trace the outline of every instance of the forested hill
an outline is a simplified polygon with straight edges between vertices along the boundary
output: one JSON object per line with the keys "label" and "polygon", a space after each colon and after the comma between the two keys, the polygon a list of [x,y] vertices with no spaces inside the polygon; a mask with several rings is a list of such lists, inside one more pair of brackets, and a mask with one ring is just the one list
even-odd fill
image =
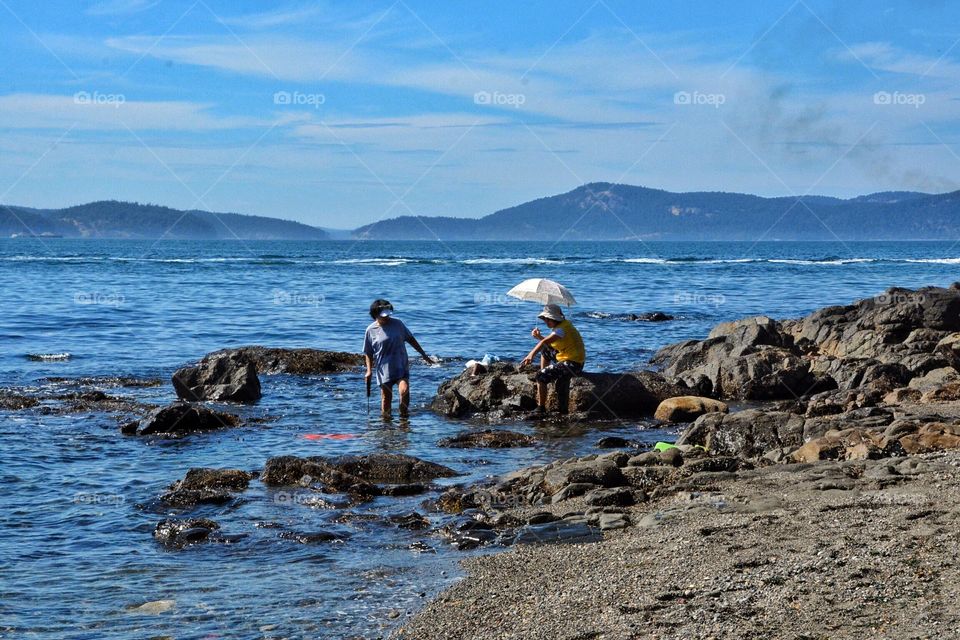
{"label": "forested hill", "polygon": [[960,239],[960,191],[936,195],[914,192],[882,192],[848,199],[820,196],[766,198],[747,194],[719,192],[695,192],[681,193],[621,184],[591,183],[563,194],[538,199],[476,219],[407,216],[385,220],[355,229],[354,237],[368,239],[477,240],[607,240],[630,239],[695,240],[865,240]]}
{"label": "forested hill", "polygon": [[117,201],[101,201],[60,209],[37,209],[0,205],[0,237],[38,235],[43,234],[70,237],[151,239],[161,238],[178,239],[327,239],[330,235],[324,230],[297,222],[268,217],[196,210],[183,211],[161,206]]}

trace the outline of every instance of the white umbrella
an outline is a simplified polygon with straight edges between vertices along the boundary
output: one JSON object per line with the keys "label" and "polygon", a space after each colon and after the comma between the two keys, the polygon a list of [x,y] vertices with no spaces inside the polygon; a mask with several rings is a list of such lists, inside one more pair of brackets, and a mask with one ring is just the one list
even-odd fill
{"label": "white umbrella", "polygon": [[571,293],[562,285],[552,280],[540,278],[533,278],[524,281],[512,288],[506,295],[523,300],[537,302],[544,304],[562,304],[568,306],[576,305],[576,301]]}

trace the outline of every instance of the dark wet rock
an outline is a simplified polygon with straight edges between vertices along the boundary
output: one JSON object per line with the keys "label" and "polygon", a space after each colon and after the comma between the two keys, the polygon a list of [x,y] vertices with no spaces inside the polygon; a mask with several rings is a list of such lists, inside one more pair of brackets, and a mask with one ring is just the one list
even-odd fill
{"label": "dark wet rock", "polygon": [[209,353],[203,360],[224,356],[237,356],[254,363],[259,374],[269,374],[284,373],[300,375],[322,374],[352,371],[363,364],[363,356],[359,354],[304,348],[272,348],[260,346],[245,346]]}
{"label": "dark wet rock", "polygon": [[439,496],[435,501],[425,502],[424,506],[431,509],[452,514],[457,514],[475,509],[488,511],[508,508],[517,506],[521,504],[527,504],[527,500],[513,494],[509,490],[500,487],[480,486],[475,485],[467,487],[462,486],[450,487]]}
{"label": "dark wet rock", "polygon": [[227,504],[233,501],[235,497],[231,492],[222,490],[191,490],[183,489],[164,493],[159,499],[164,505],[181,509],[188,509],[200,505],[222,505]]}
{"label": "dark wet rock", "polygon": [[480,431],[464,431],[452,437],[444,439],[438,442],[438,447],[465,448],[505,448],[533,446],[537,441],[529,435],[503,430],[488,429]]}
{"label": "dark wet rock", "polygon": [[655,322],[662,322],[674,320],[674,316],[658,311],[649,312],[638,314],[628,314],[625,318],[632,321]]}
{"label": "dark wet rock", "polygon": [[179,398],[188,401],[210,401],[255,402],[261,398],[261,386],[258,378],[256,365],[250,360],[239,354],[224,354],[218,356],[205,358],[195,366],[184,367],[176,371],[172,377],[172,383]]}
{"label": "dark wet rock", "polygon": [[589,318],[604,320],[612,320],[628,322],[661,322],[674,320],[674,317],[664,312],[658,311],[639,313],[613,314],[598,311],[586,313]]}
{"label": "dark wet rock", "polygon": [[399,515],[392,515],[388,519],[399,528],[415,530],[427,529],[430,525],[430,521],[422,514],[415,512]]}
{"label": "dark wet rock", "polygon": [[154,538],[159,542],[165,545],[178,548],[207,541],[220,529],[220,525],[212,520],[204,518],[192,518],[190,519],[166,519],[158,523],[154,531]]}
{"label": "dark wet rock", "polygon": [[35,398],[43,403],[36,409],[44,415],[62,415],[80,413],[109,413],[124,414],[129,416],[142,415],[156,408],[155,405],[142,403],[131,398],[111,395],[99,390],[86,389],[42,395]]}
{"label": "dark wet rock", "polygon": [[343,532],[321,531],[309,532],[283,531],[277,536],[281,539],[293,541],[302,544],[313,544],[331,542],[341,542],[348,539],[349,535]]}
{"label": "dark wet rock", "polygon": [[34,407],[39,404],[39,400],[35,397],[23,395],[17,393],[3,390],[5,391],[0,391],[0,409],[5,410],[19,410]]}
{"label": "dark wet rock", "polygon": [[618,436],[607,436],[597,441],[595,447],[603,449],[611,449],[633,447],[639,446],[635,442]]}
{"label": "dark wet rock", "polygon": [[241,423],[239,417],[235,415],[210,409],[201,405],[183,402],[176,402],[164,407],[157,408],[141,420],[124,426],[122,431],[126,433],[147,436],[157,435],[174,437],[196,432],[202,432],[237,426]]}
{"label": "dark wet rock", "polygon": [[[479,414],[491,419],[506,419],[522,416],[536,407],[536,386],[533,380],[534,369],[518,372],[514,364],[499,362],[491,365],[486,372],[478,375],[466,372],[441,384],[430,408],[437,412],[450,417],[466,417]],[[623,373],[586,373],[573,379],[570,388],[570,411],[598,417],[634,417],[651,415],[664,398],[685,394],[685,388],[667,382],[660,374],[643,371]],[[557,408],[555,395],[552,386],[547,408],[553,410]]]}
{"label": "dark wet rock", "polygon": [[[363,495],[411,495],[425,489],[419,482],[439,478],[456,476],[457,472],[447,467],[413,457],[399,454],[371,454],[360,456],[344,456],[333,458],[318,456],[303,458],[292,456],[281,456],[268,459],[260,479],[268,486],[307,486],[318,484],[333,492],[345,492]],[[378,487],[375,483],[389,483],[403,488]]]}
{"label": "dark wet rock", "polygon": [[398,497],[420,495],[431,490],[431,485],[420,483],[405,483],[403,484],[389,484],[380,487],[380,494],[385,496]]}
{"label": "dark wet rock", "polygon": [[445,526],[438,530],[438,534],[459,550],[469,550],[496,541],[499,536],[490,523],[468,518]]}
{"label": "dark wet rock", "polygon": [[234,492],[243,492],[248,486],[249,482],[256,474],[240,470],[229,469],[194,468],[189,470],[184,478],[173,483],[167,492],[160,497],[161,502],[169,506],[185,508],[195,506],[199,504],[226,504],[234,499]]}
{"label": "dark wet rock", "polygon": [[368,481],[402,484],[455,476],[459,474],[451,468],[408,455],[396,454],[378,453],[358,456],[342,456],[335,459],[334,464],[345,472],[363,478]]}

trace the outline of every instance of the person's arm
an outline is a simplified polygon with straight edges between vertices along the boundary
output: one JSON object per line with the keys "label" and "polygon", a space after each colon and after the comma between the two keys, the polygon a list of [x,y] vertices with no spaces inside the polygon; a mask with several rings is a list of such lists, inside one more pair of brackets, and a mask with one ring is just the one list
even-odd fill
{"label": "person's arm", "polygon": [[420,354],[424,361],[428,364],[435,364],[434,360],[426,353],[413,335],[413,334],[408,331],[407,334],[406,341]]}
{"label": "person's arm", "polygon": [[521,367],[526,367],[531,363],[539,351],[544,347],[551,344],[560,338],[556,333],[551,333],[551,334],[541,339],[531,351],[521,362]]}

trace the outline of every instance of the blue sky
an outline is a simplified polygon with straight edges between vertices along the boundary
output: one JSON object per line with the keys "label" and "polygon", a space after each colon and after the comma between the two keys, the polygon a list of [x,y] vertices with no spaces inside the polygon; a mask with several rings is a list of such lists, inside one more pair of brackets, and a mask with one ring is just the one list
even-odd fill
{"label": "blue sky", "polygon": [[819,193],[845,197],[893,188],[939,192],[960,189],[960,5],[949,2],[816,2],[812,0],[708,3],[578,2],[265,2],[201,0],[0,0],[0,25],[5,63],[0,70],[0,203],[52,208],[101,199],[135,200],[171,206],[272,215],[340,229],[407,214],[475,216],[595,181],[620,182],[678,191],[717,190],[776,195]]}

